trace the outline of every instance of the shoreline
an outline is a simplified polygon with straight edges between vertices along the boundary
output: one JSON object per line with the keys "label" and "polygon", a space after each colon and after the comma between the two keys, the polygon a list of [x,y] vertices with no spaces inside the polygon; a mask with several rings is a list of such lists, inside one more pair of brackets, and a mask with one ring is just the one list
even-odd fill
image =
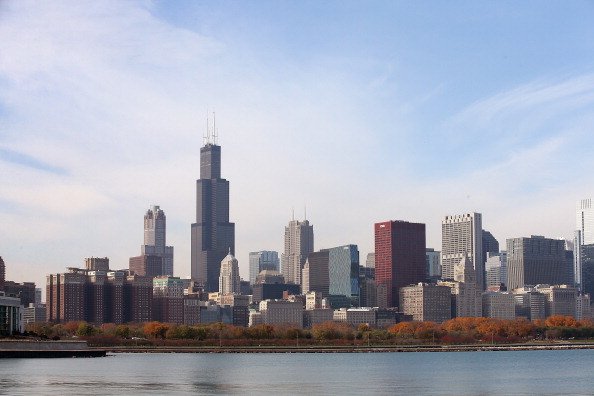
{"label": "shoreline", "polygon": [[434,345],[426,346],[358,346],[330,347],[312,347],[308,346],[294,347],[225,347],[152,347],[91,347],[88,349],[105,351],[107,353],[384,353],[407,352],[457,352],[480,351],[515,351],[538,350],[594,349],[594,344],[576,344],[566,343],[560,344],[551,343],[547,344],[490,345],[450,345],[438,346]]}

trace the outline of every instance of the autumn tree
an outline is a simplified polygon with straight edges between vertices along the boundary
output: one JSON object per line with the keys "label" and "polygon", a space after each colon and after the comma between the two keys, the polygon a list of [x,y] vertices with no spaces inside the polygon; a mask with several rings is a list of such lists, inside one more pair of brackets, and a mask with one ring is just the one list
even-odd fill
{"label": "autumn tree", "polygon": [[144,329],[143,328],[144,333],[147,337],[158,338],[164,339],[166,334],[169,329],[169,326],[165,324],[158,322],[154,321],[149,323],[145,324]]}

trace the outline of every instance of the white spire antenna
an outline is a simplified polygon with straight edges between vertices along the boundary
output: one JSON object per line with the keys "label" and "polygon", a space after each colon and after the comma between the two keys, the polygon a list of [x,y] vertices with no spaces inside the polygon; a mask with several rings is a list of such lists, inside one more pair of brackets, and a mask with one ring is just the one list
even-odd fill
{"label": "white spire antenna", "polygon": [[218,132],[217,133],[216,124],[216,114],[217,113],[213,112],[213,144],[216,145],[217,145]]}
{"label": "white spire antenna", "polygon": [[304,205],[304,213],[305,219],[303,220],[307,220],[307,207],[308,206]]}
{"label": "white spire antenna", "polygon": [[203,137],[203,145],[205,145],[205,146],[210,143],[211,137],[209,121],[209,117],[208,110],[207,108],[206,115],[206,131],[204,136]]}

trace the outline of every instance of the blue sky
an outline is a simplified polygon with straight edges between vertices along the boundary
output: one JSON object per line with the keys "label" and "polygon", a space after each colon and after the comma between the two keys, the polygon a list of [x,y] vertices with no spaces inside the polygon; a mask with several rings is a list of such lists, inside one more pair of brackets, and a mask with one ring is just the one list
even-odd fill
{"label": "blue sky", "polygon": [[352,243],[359,245],[362,262],[373,247],[373,223],[393,219],[426,223],[428,247],[440,248],[440,220],[445,215],[481,211],[484,225],[504,247],[506,238],[535,234],[569,238],[573,233],[575,200],[594,196],[591,172],[593,166],[594,42],[594,2],[430,1],[253,1],[71,1],[37,2],[24,0],[0,2],[0,252],[7,265],[7,279],[45,284],[45,275],[83,264],[84,256],[109,256],[113,268],[126,268],[130,256],[139,255],[142,238],[142,215],[151,204],[159,204],[168,216],[168,244],[175,246],[175,275],[190,276],[190,225],[195,219],[195,181],[199,176],[199,153],[208,111],[215,112],[223,158],[223,176],[231,182],[231,218],[236,224],[236,252],[243,278],[247,278],[248,251],[283,249],[283,231],[294,209],[296,218],[303,218],[304,206],[314,228],[316,250]]}

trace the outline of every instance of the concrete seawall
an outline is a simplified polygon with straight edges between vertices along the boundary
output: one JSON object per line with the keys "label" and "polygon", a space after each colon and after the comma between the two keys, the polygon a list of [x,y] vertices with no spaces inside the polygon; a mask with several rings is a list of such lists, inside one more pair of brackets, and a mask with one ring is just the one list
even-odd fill
{"label": "concrete seawall", "polygon": [[532,350],[556,350],[579,349],[594,349],[594,344],[540,344],[536,345],[528,344],[522,344],[520,345],[459,345],[437,346],[388,346],[376,347],[356,346],[334,347],[310,347],[306,346],[300,347],[111,347],[105,348],[106,351],[116,353],[376,353],[399,352],[453,352],[476,351],[509,351]]}
{"label": "concrete seawall", "polygon": [[0,358],[45,358],[68,357],[100,357],[106,355],[106,351],[98,349],[89,349],[86,341],[52,341],[6,340],[0,340]]}

